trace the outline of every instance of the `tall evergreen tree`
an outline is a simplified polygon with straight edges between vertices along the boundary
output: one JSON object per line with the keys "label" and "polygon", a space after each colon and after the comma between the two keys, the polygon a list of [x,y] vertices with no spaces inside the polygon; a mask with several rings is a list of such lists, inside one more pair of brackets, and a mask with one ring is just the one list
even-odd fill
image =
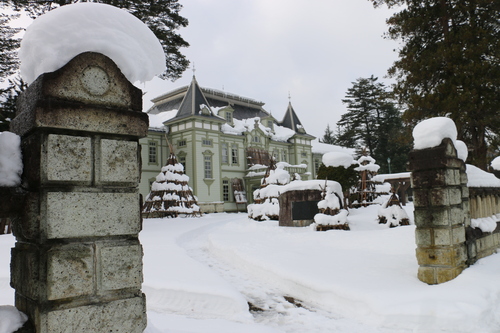
{"label": "tall evergreen tree", "polygon": [[372,76],[368,78],[359,78],[346,93],[346,98],[342,100],[347,106],[348,112],[342,115],[337,125],[339,129],[336,138],[336,144],[361,149],[366,147],[369,155],[373,157],[381,167],[381,172],[389,172],[387,158],[391,158],[391,170],[396,171],[406,171],[407,154],[410,148],[409,144],[405,142],[403,135],[403,126],[400,113],[393,102],[391,96],[384,84],[379,82],[377,77]]}
{"label": "tall evergreen tree", "polygon": [[[21,30],[18,28],[13,28],[9,26],[9,23],[12,19],[18,17],[15,15],[11,15],[4,13],[0,13],[0,83],[7,77],[15,73],[19,65],[19,62],[17,58],[17,50],[20,44],[20,39],[14,36]],[[3,9],[6,5],[0,5],[0,10]]]}
{"label": "tall evergreen tree", "polygon": [[328,123],[323,136],[320,140],[319,138],[319,142],[327,144],[335,144],[335,141],[334,132],[330,127]]}
{"label": "tall evergreen tree", "polygon": [[402,9],[387,20],[389,27],[388,38],[402,41],[398,59],[389,70],[389,74],[397,80],[395,91],[401,102],[408,106],[403,118],[413,124],[420,120],[436,116],[447,116],[454,120],[459,132],[459,138],[466,142],[469,148],[469,162],[485,170],[487,163],[487,143],[500,134],[500,119],[498,115],[500,108],[500,0],[425,0],[371,0],[375,7],[385,4],[389,7],[401,5]]}

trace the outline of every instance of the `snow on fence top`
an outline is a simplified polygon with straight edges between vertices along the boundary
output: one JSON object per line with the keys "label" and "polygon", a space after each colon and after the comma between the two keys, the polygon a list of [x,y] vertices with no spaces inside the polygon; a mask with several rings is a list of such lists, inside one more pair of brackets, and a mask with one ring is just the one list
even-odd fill
{"label": "snow on fence top", "polygon": [[468,180],[467,187],[500,187],[500,180],[493,174],[485,171],[473,165],[467,164],[466,167],[466,171]]}
{"label": "snow on fence top", "polygon": [[20,144],[21,141],[19,136],[10,132],[0,132],[0,186],[9,187],[13,187],[18,186],[21,182],[21,176],[23,168]]}
{"label": "snow on fence top", "polygon": [[491,164],[490,164],[493,170],[499,171],[500,169],[500,156],[496,157],[496,158],[492,160]]}
{"label": "snow on fence top", "polygon": [[415,126],[413,130],[414,145],[414,149],[419,150],[439,146],[444,138],[449,138],[452,140],[457,152],[458,157],[464,161],[466,160],[468,154],[466,145],[461,141],[457,140],[457,129],[454,121],[446,117],[436,117],[424,120]]}
{"label": "snow on fence top", "polygon": [[35,80],[38,76],[46,72],[52,72],[62,67],[77,55],[88,51],[97,52],[105,55],[114,61],[129,81],[148,81],[165,70],[165,55],[162,47],[155,35],[146,25],[137,18],[124,10],[106,4],[92,3],[77,3],[59,7],[37,18],[27,29],[21,44],[19,53],[21,74],[24,80],[29,84]]}

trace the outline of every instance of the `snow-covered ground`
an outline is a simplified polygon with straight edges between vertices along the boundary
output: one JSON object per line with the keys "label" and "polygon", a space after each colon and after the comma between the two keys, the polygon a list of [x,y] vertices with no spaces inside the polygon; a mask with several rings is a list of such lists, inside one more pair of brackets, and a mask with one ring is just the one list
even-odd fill
{"label": "snow-covered ground", "polygon": [[[450,282],[431,287],[417,280],[417,264],[415,256],[414,225],[389,229],[375,222],[378,206],[350,210],[349,218],[351,231],[334,230],[325,232],[316,232],[311,228],[293,228],[279,227],[277,222],[256,222],[248,219],[245,214],[210,214],[199,218],[147,219],[140,236],[144,249],[144,279],[143,290],[147,294],[148,326],[146,333],[273,332],[500,332],[500,255],[496,254],[481,260]],[[13,304],[13,291],[9,286],[10,247],[14,245],[14,236],[3,234],[0,238],[0,250],[4,255],[0,257],[0,304]],[[411,206],[404,207],[412,217]],[[248,302],[254,306],[249,312]]]}

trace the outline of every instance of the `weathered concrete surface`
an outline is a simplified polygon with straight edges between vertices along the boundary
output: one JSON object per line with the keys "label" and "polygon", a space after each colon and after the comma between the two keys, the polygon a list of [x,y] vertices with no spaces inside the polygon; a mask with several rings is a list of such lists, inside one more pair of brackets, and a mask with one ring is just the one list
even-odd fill
{"label": "weathered concrete surface", "polygon": [[465,244],[465,228],[470,225],[470,220],[468,208],[468,198],[467,179],[465,171],[465,163],[458,158],[451,139],[444,139],[440,146],[422,150],[415,150],[410,153],[410,168],[412,172],[412,187],[414,192],[415,218],[416,230],[415,234],[417,246],[416,252],[417,260],[419,265],[418,276],[420,280],[429,284],[436,284],[448,281],[458,276],[467,265],[467,248]]}
{"label": "weathered concrete surface", "polygon": [[16,290],[16,308],[28,314],[29,320],[24,332],[50,333],[59,332],[142,332],[146,326],[145,298],[141,291],[143,271],[142,264],[143,251],[137,236],[141,229],[140,200],[138,189],[140,177],[140,153],[138,140],[147,134],[148,124],[147,115],[141,112],[142,92],[129,83],[113,62],[101,54],[85,53],[76,57],[58,71],[41,75],[20,98],[19,108],[11,129],[22,137],[23,162],[24,166],[23,183],[27,191],[20,215],[15,221],[13,228],[17,245],[12,249],[11,284]]}

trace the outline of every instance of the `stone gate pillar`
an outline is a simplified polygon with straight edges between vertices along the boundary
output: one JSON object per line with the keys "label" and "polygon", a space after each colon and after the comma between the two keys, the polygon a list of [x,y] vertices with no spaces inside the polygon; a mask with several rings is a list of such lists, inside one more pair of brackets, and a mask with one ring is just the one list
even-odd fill
{"label": "stone gate pillar", "polygon": [[148,117],[142,112],[142,93],[125,78],[115,63],[102,54],[87,52],[77,56],[59,70],[42,75],[21,95],[16,118],[12,121],[11,130],[21,136],[24,168],[23,185],[28,192],[21,217],[14,222],[15,246],[12,250],[11,283],[16,292],[16,307],[27,314],[33,330],[39,333],[72,332],[142,332],[146,326],[146,312],[145,297],[141,291],[142,277],[142,247],[137,236],[141,228],[140,203],[138,185],[140,178],[140,148],[138,139],[147,135]]}
{"label": "stone gate pillar", "polygon": [[465,163],[457,157],[457,153],[452,141],[446,137],[439,146],[410,152],[410,167],[415,209],[416,239],[417,246],[416,253],[419,266],[418,277],[421,281],[431,284],[436,284],[448,281],[459,275],[466,266],[467,256],[465,241],[465,227],[470,226],[469,205],[469,197],[467,185],[467,176],[465,172]]}

